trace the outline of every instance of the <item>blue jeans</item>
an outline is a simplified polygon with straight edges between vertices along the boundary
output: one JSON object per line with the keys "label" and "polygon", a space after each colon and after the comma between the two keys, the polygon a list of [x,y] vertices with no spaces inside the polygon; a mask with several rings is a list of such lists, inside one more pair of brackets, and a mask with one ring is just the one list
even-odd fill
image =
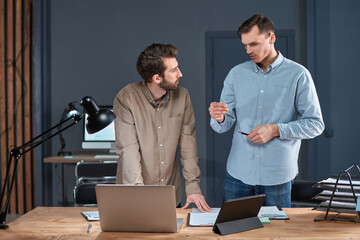
{"label": "blue jeans", "polygon": [[252,185],[248,185],[239,180],[234,178],[227,172],[226,173],[223,184],[223,198],[225,202],[230,199],[234,199],[249,196],[261,194],[266,194],[264,205],[268,206],[287,207],[285,208],[291,207],[291,191],[292,181],[283,184],[270,186],[257,185],[253,186]]}

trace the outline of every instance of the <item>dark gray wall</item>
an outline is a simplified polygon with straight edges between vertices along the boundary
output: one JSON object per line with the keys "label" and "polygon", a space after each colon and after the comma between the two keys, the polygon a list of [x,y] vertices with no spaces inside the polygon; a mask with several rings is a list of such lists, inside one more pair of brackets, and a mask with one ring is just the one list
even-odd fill
{"label": "dark gray wall", "polygon": [[[359,161],[357,149],[360,141],[358,137],[360,127],[357,123],[360,115],[358,111],[359,95],[356,90],[360,85],[356,66],[360,49],[358,42],[360,35],[360,2],[356,0],[306,0],[274,0],[270,1],[238,0],[102,0],[50,0],[48,10],[49,37],[47,68],[49,75],[43,79],[48,103],[52,106],[44,112],[45,120],[52,125],[58,122],[65,106],[69,101],[79,100],[86,95],[92,95],[99,104],[111,104],[116,93],[128,83],[140,80],[135,69],[135,61],[140,51],[146,46],[154,42],[172,43],[179,48],[179,64],[184,76],[180,84],[189,89],[195,110],[198,145],[203,190],[206,176],[206,122],[207,110],[205,92],[206,81],[205,70],[205,31],[234,31],[247,18],[256,13],[261,13],[271,18],[278,29],[295,29],[295,60],[309,68],[313,75],[320,99],[326,126],[326,133],[317,138],[309,145],[312,162],[304,163],[303,176],[317,180],[338,172]],[[81,150],[81,124],[64,133],[69,150]],[[54,199],[60,199],[59,171],[54,169]],[[59,147],[59,140],[53,140],[52,154],[56,154]]]}
{"label": "dark gray wall", "polygon": [[[181,81],[181,85],[189,89],[195,112],[199,155],[202,174],[202,188],[205,192],[204,181],[206,174],[206,119],[207,109],[205,95],[206,78],[205,73],[205,31],[221,31],[236,30],[241,23],[255,13],[261,13],[271,18],[275,22],[277,29],[295,29],[296,45],[295,57],[298,62],[306,65],[306,33],[305,2],[300,0],[295,1],[279,0],[270,1],[210,0],[121,0],[54,0],[50,1],[51,45],[51,78],[45,80],[50,82],[51,99],[51,124],[57,123],[66,104],[71,101],[79,100],[86,95],[94,96],[98,104],[105,105],[112,104],[113,99],[119,90],[129,83],[140,80],[136,72],[135,65],[138,54],[148,45],[154,42],[173,43],[179,50],[179,66],[184,76]],[[68,150],[81,150],[82,128],[79,124],[64,134]],[[53,155],[59,150],[59,142],[56,138],[53,142]],[[56,190],[60,188],[60,180],[54,180]],[[57,191],[55,199],[61,191]]]}
{"label": "dark gray wall", "polygon": [[[95,0],[74,1],[52,0],[51,5],[51,61],[52,123],[57,122],[64,107],[69,101],[77,100],[86,95],[91,95],[97,100],[98,104],[112,104],[113,99],[117,92],[128,83],[140,80],[136,72],[135,63],[137,56],[144,47],[154,42],[172,43],[179,48],[179,64],[184,76],[180,84],[189,89],[192,98],[196,116],[199,140],[204,138],[206,109],[205,108],[205,32],[210,31],[236,30],[240,23],[254,13],[261,12],[273,19],[278,29],[296,29],[296,42],[304,42],[305,34],[304,8],[299,1],[268,1],[218,1],[214,0],[192,1],[169,1],[165,0],[151,1],[129,0],[130,1]],[[80,149],[81,135],[79,127],[68,134],[67,141],[69,147],[73,149]],[[299,43],[296,49],[296,59],[304,64],[306,57]],[[199,154],[203,156],[205,151],[204,141],[199,141]]]}
{"label": "dark gray wall", "polygon": [[309,26],[315,33],[314,41],[315,45],[313,54],[315,64],[314,69],[318,92],[323,112],[326,128],[326,133],[316,139],[316,162],[314,165],[314,172],[317,179],[326,178],[330,174],[336,174],[340,171],[345,169],[353,164],[359,164],[359,153],[358,151],[360,142],[359,137],[360,129],[359,120],[360,116],[358,105],[360,101],[360,96],[357,91],[360,86],[360,79],[357,73],[358,63],[358,57],[360,53],[360,46],[357,39],[360,39],[360,2],[355,0],[335,1],[337,0],[319,0],[312,1],[315,15],[313,25]]}

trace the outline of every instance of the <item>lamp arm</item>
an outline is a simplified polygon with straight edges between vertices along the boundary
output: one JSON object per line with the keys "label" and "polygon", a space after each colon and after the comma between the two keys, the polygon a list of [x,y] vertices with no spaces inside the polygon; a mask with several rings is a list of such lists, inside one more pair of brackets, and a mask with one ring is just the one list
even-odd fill
{"label": "lamp arm", "polygon": [[[7,169],[3,187],[1,194],[0,205],[0,229],[5,229],[9,227],[5,224],[5,222],[9,207],[10,203],[11,194],[17,170],[18,162],[19,158],[28,152],[62,132],[71,127],[77,123],[82,119],[83,115],[73,115],[47,130],[19,147],[15,147],[10,151]],[[54,133],[42,140],[36,142],[37,139],[52,131],[53,129],[57,128],[71,119],[75,121]],[[12,178],[9,186],[9,173],[13,158],[15,159]],[[3,209],[3,204],[5,196],[5,192],[7,189],[7,196],[4,208]],[[29,149],[24,149],[29,146],[30,145]]]}
{"label": "lamp arm", "polygon": [[[68,104],[65,108],[60,119],[60,121],[63,121],[67,116],[72,105],[73,107],[76,102],[72,102]],[[65,141],[61,132],[60,134],[59,132],[59,136],[61,147],[59,152],[63,152],[61,151],[64,150],[66,143],[65,145]],[[59,124],[57,128],[59,131],[61,128],[61,124]]]}
{"label": "lamp arm", "polygon": [[[28,150],[30,150],[39,145],[39,144],[33,145],[32,144],[39,138],[47,134],[56,128],[58,128],[68,121],[74,119],[75,124],[76,123],[79,122],[82,118],[84,116],[80,115],[72,115],[72,116],[57,124],[39,135],[32,139],[20,146],[15,148],[22,149],[23,149],[29,146],[29,145],[34,146]],[[42,143],[46,141],[54,136],[68,128],[67,126],[66,128],[58,130],[57,132],[43,140],[42,140],[40,144]],[[73,125],[68,125],[71,126]]]}
{"label": "lamp arm", "polygon": [[62,135],[62,133],[59,133],[59,135],[61,147],[60,149],[61,151],[65,149],[66,143],[65,145],[65,141]]}

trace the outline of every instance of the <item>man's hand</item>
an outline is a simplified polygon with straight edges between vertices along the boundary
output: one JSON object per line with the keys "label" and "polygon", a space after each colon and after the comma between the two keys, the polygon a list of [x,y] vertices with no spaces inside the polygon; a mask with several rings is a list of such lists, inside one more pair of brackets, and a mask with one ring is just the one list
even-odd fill
{"label": "man's hand", "polygon": [[263,144],[275,137],[280,136],[280,135],[277,124],[270,124],[268,125],[261,125],[252,130],[247,137],[247,139],[256,143]]}
{"label": "man's hand", "polygon": [[225,103],[213,102],[210,105],[209,109],[208,109],[210,114],[212,118],[216,120],[220,123],[222,123],[224,120],[224,114],[229,111],[226,104]]}
{"label": "man's hand", "polygon": [[185,206],[180,209],[186,209],[189,205],[189,204],[193,202],[201,212],[205,212],[205,211],[209,212],[213,210],[208,206],[208,205],[205,200],[205,199],[202,194],[191,194],[187,196],[187,200]]}

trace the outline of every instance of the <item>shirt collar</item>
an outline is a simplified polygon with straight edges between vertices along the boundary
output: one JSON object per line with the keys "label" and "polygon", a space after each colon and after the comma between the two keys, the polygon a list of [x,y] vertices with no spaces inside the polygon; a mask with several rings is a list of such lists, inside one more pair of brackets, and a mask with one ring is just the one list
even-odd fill
{"label": "shirt collar", "polygon": [[[144,94],[147,99],[150,103],[156,107],[159,105],[154,101],[149,89],[148,88],[145,81],[142,81],[141,83],[141,87]],[[162,101],[165,103],[169,101],[169,92],[168,90],[164,96]]]}
{"label": "shirt collar", "polygon": [[[278,67],[279,67],[282,62],[283,62],[284,58],[280,51],[276,51],[278,52],[278,55],[274,62],[268,66],[268,72],[269,72],[276,69]],[[255,63],[251,61],[251,63],[252,63],[254,67],[254,71],[257,73],[261,68]]]}

